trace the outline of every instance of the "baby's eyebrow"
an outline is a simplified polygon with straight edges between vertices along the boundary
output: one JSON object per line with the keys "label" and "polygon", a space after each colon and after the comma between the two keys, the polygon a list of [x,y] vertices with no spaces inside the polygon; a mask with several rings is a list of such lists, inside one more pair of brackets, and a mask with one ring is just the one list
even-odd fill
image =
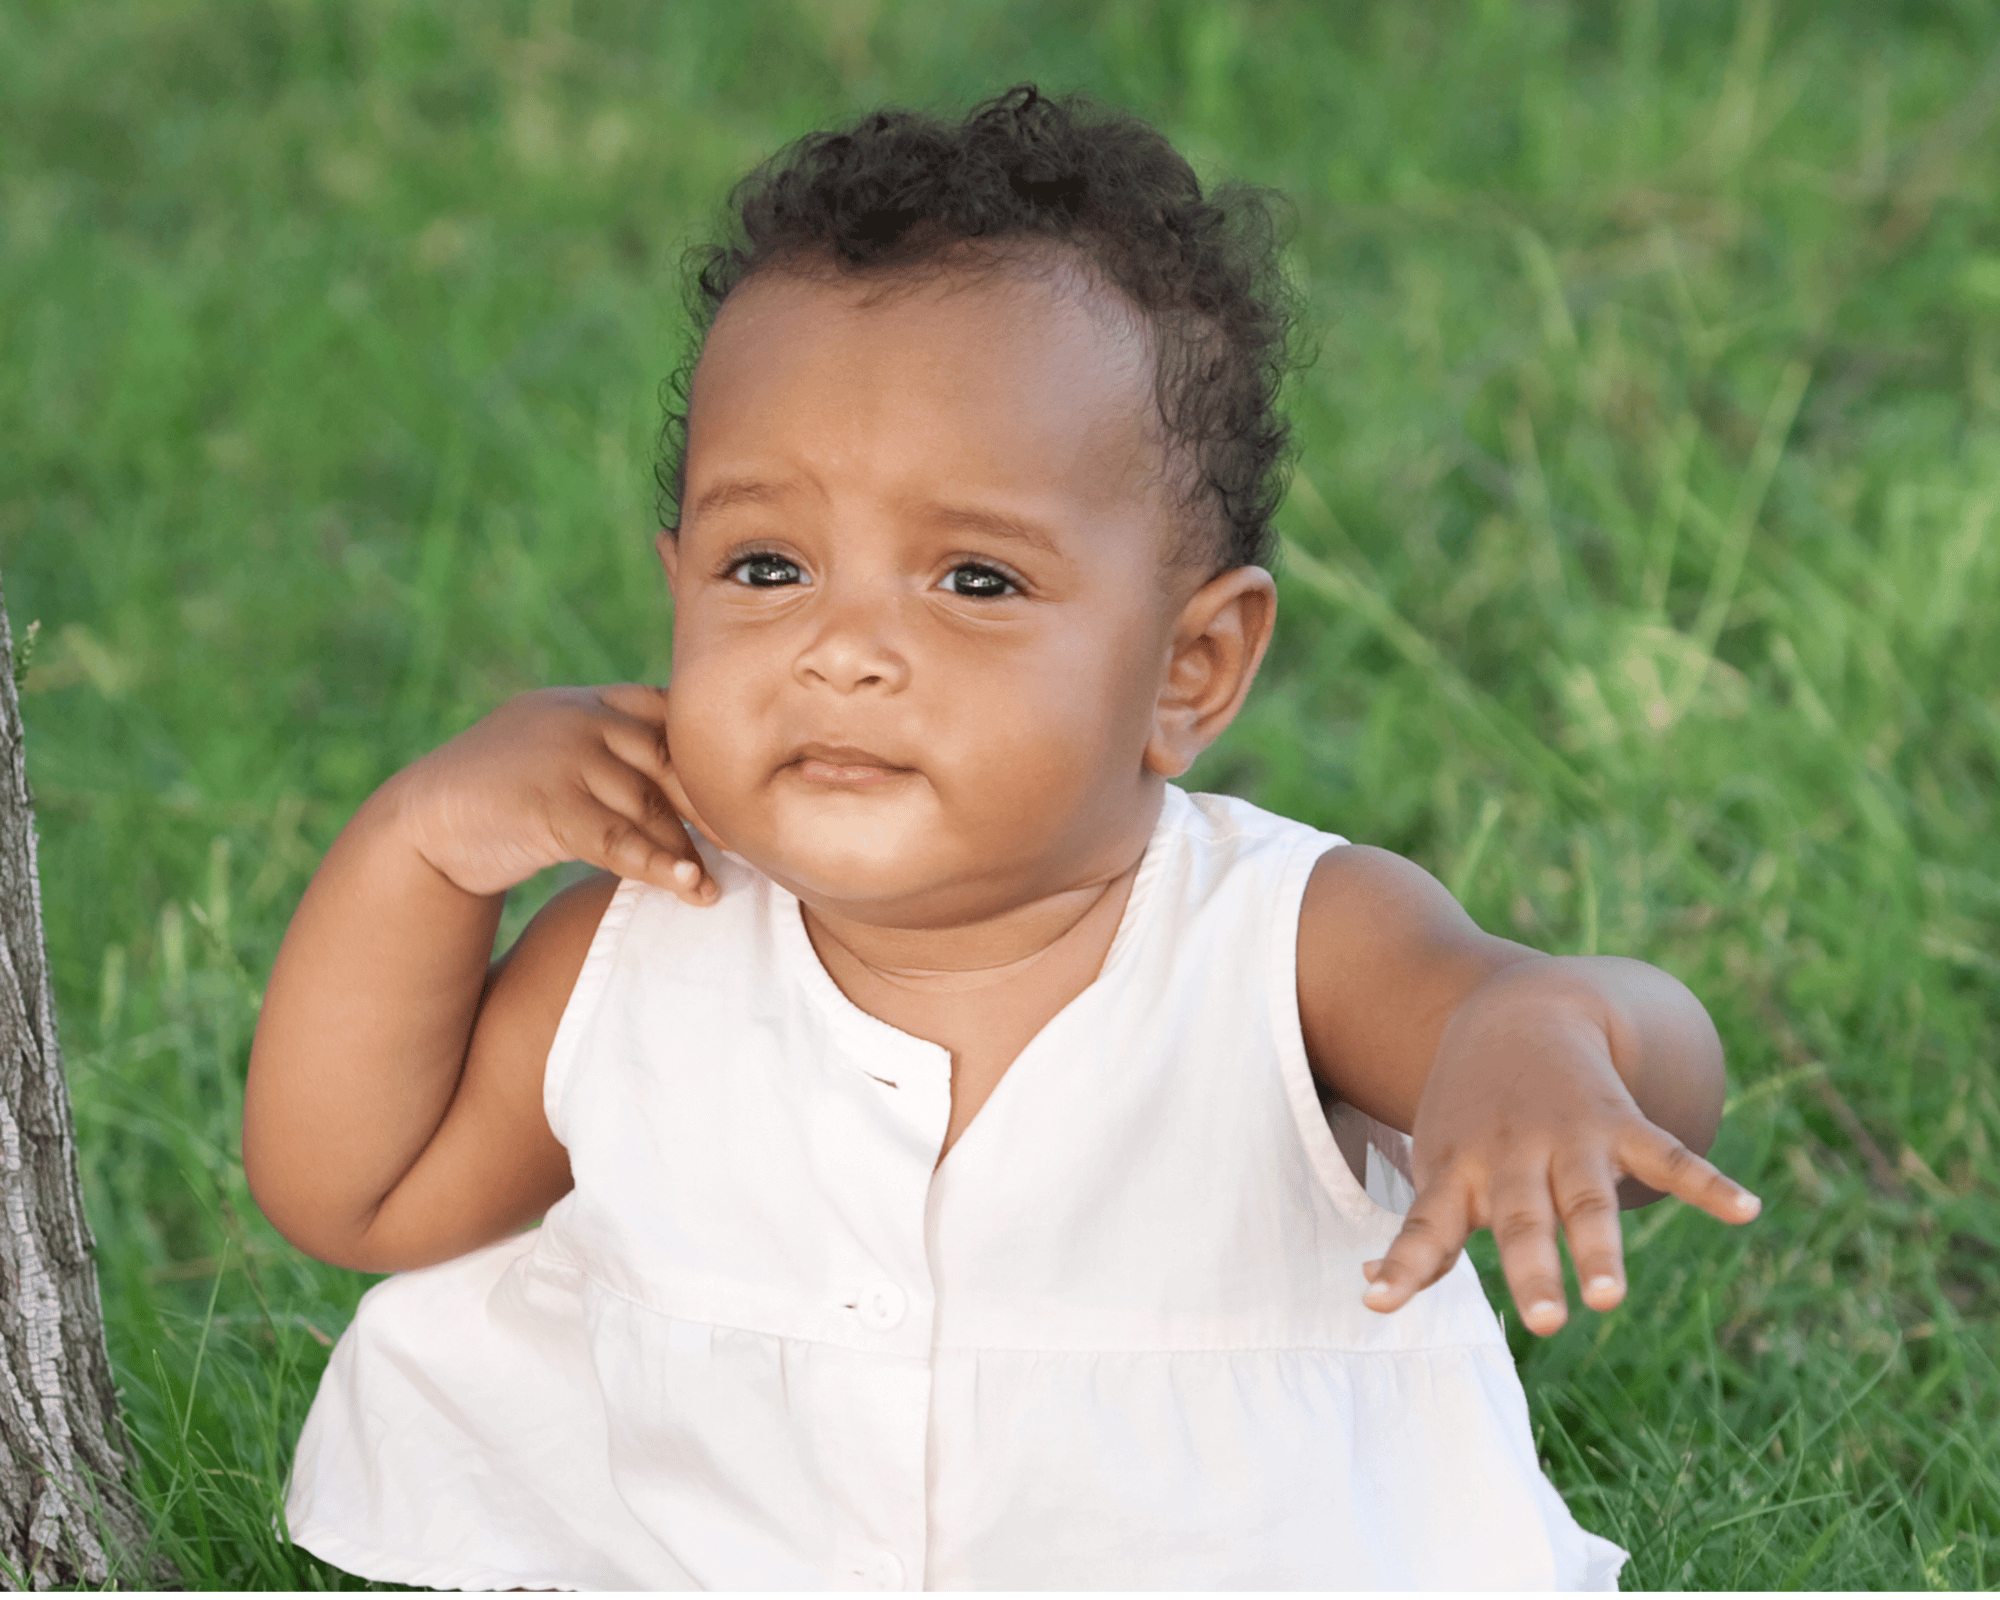
{"label": "baby's eyebrow", "polygon": [[[929,502],[914,507],[915,516],[935,526],[1027,545],[1059,558],[1063,553],[1058,541],[1048,529],[1034,520],[990,507]],[[688,521],[714,515],[739,506],[767,505],[785,498],[793,486],[787,483],[762,479],[727,479],[710,487],[694,500],[687,514]]]}
{"label": "baby's eyebrow", "polygon": [[691,518],[715,514],[738,505],[759,505],[769,503],[782,495],[784,486],[765,480],[734,479],[722,482],[705,490],[693,504],[688,513]]}
{"label": "baby's eyebrow", "polygon": [[1058,542],[1045,528],[1033,521],[985,507],[933,504],[921,508],[925,517],[940,526],[963,530],[989,537],[1025,543],[1056,557],[1063,554]]}

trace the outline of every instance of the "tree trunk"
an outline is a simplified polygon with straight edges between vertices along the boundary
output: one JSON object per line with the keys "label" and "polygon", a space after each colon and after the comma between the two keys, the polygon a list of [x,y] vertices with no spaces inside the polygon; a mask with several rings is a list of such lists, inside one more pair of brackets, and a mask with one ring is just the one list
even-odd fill
{"label": "tree trunk", "polygon": [[10,630],[0,592],[0,1587],[171,1582],[171,1572],[147,1565],[145,1522],[125,1483],[124,1442],[102,1328],[92,1240],[84,1215],[44,943],[33,828]]}

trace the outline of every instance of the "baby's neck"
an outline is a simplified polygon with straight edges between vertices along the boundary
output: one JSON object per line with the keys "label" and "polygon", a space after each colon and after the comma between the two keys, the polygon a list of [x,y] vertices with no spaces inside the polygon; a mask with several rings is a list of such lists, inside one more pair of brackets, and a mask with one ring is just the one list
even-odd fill
{"label": "baby's neck", "polygon": [[859,1008],[902,1031],[944,1047],[951,1055],[951,1108],[938,1159],[953,1147],[1019,1053],[1049,1021],[1096,980],[1116,935],[1140,867],[1137,860],[1114,877],[1068,890],[970,927],[941,930],[888,929],[845,921],[805,908],[806,929],[830,977]]}
{"label": "baby's neck", "polygon": [[1037,968],[1087,963],[1093,977],[1115,933],[1139,865],[1136,861],[1114,877],[1065,890],[972,925],[939,929],[910,929],[876,926],[802,906],[808,932],[827,969],[858,1004],[868,1005],[854,989],[881,986],[911,994],[959,994],[1002,987],[1039,975]]}

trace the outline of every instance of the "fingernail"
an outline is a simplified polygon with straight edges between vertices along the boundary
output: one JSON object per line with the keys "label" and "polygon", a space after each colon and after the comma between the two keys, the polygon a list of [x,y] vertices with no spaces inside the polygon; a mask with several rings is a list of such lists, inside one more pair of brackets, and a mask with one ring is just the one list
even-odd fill
{"label": "fingernail", "polygon": [[1390,1286],[1381,1282],[1371,1285],[1363,1294],[1364,1303],[1372,1306],[1379,1307],[1391,1298]]}
{"label": "fingernail", "polygon": [[1530,1325],[1560,1323],[1565,1315],[1564,1309],[1559,1303],[1545,1299],[1534,1303],[1527,1308],[1523,1314],[1524,1318]]}
{"label": "fingernail", "polygon": [[1761,1211],[1762,1203],[1759,1197],[1746,1191],[1738,1193],[1735,1202],[1735,1209],[1739,1215],[1747,1219],[1756,1217]]}
{"label": "fingernail", "polygon": [[1618,1278],[1607,1274],[1599,1274],[1590,1278],[1585,1286],[1586,1292],[1597,1295],[1616,1293],[1620,1287]]}
{"label": "fingernail", "polygon": [[681,884],[691,886],[698,881],[700,874],[700,867],[694,862],[684,860],[676,863],[672,870],[674,878]]}

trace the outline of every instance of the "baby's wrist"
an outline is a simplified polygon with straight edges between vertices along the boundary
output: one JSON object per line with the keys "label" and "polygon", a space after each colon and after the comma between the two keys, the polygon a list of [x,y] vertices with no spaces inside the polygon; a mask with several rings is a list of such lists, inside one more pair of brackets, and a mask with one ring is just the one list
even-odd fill
{"label": "baby's wrist", "polygon": [[1508,964],[1489,975],[1464,997],[1452,1018],[1453,1027],[1475,1020],[1483,1027],[1498,1024],[1511,1027],[1573,1024],[1609,1036],[1611,1029],[1610,1002],[1588,958],[1536,955]]}
{"label": "baby's wrist", "polygon": [[1719,1119],[1723,1084],[1722,1047],[1704,1007],[1677,979],[1648,963],[1621,957],[1536,957],[1497,971],[1467,997],[1453,1017],[1446,1034],[1475,1028],[1484,1039],[1499,1031],[1526,1043],[1562,1038],[1575,1041],[1583,1052],[1568,1059],[1596,1061],[1613,1073],[1644,1116],[1699,1152],[1707,1150]]}
{"label": "baby's wrist", "polygon": [[411,870],[422,874],[454,893],[484,900],[503,894],[510,884],[485,882],[458,841],[463,827],[455,824],[449,799],[425,768],[428,757],[395,774],[375,792],[356,819],[373,838],[378,847],[405,858]]}

